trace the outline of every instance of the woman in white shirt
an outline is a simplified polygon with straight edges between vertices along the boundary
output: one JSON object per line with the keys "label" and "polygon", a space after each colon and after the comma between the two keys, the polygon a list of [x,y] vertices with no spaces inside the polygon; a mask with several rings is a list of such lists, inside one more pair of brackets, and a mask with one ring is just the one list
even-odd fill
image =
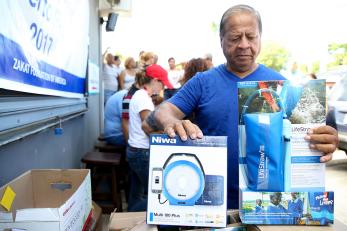
{"label": "woman in white shirt", "polygon": [[102,73],[103,73],[104,94],[104,103],[105,105],[107,101],[118,89],[118,78],[122,69],[119,66],[121,62],[119,58],[119,56],[114,56],[110,53],[109,53],[107,54],[106,55],[106,61],[103,65]]}
{"label": "woman in white shirt", "polygon": [[129,57],[125,60],[124,65],[125,69],[121,72],[119,78],[118,77],[119,85],[119,89],[129,89],[131,86],[135,81],[136,68],[137,66],[135,61],[133,57]]}
{"label": "woman in white shirt", "polygon": [[160,66],[155,64],[152,64],[136,74],[136,81],[140,87],[140,88],[133,96],[130,102],[129,109],[129,135],[127,151],[127,158],[131,171],[131,183],[129,195],[128,211],[146,211],[147,199],[148,174],[149,162],[149,138],[142,129],[142,122],[150,112],[154,110],[154,105],[151,96],[159,94],[164,88],[164,85],[171,88],[171,85],[168,80],[168,76],[167,71]]}

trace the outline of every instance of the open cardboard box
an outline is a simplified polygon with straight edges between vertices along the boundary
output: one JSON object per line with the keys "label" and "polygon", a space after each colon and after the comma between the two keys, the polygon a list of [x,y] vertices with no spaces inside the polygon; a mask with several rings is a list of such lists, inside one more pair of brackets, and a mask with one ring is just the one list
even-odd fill
{"label": "open cardboard box", "polygon": [[110,231],[132,230],[136,230],[153,231],[157,230],[157,226],[153,225],[147,225],[146,222],[146,212],[125,212],[121,213],[111,213],[110,217],[109,228]]}
{"label": "open cardboard box", "polygon": [[1,206],[0,210],[0,229],[7,229],[42,230],[58,231],[67,230],[82,230],[91,212],[92,205],[91,194],[90,174],[88,169],[74,169],[62,170],[51,169],[47,170],[31,170],[23,174],[4,186],[0,188],[0,197],[2,198],[7,187],[9,185],[16,194],[9,212]]}

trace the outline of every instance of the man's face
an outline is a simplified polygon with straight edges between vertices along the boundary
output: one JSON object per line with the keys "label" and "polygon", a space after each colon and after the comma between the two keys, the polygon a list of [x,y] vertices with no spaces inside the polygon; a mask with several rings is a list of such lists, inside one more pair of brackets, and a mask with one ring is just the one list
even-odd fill
{"label": "man's face", "polygon": [[260,33],[258,28],[258,24],[257,20],[255,16],[249,13],[245,12],[242,12],[231,15],[227,20],[225,24],[224,30],[224,34],[221,35],[221,45],[225,56],[227,60],[227,66],[229,70],[238,74],[247,74],[253,71],[256,66],[256,59],[260,51],[261,44],[260,41]]}
{"label": "man's face", "polygon": [[168,62],[170,69],[175,69],[175,60],[174,59],[170,59]]}

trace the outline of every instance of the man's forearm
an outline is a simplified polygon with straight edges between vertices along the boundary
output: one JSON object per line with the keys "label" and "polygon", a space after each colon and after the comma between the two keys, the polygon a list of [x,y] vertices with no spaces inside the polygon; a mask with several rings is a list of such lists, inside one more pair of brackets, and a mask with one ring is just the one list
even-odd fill
{"label": "man's forearm", "polygon": [[158,131],[163,130],[163,128],[156,120],[155,116],[156,110],[154,110],[148,115],[143,123],[143,129],[147,130],[145,131],[149,133],[150,133],[154,131]]}
{"label": "man's forearm", "polygon": [[145,122],[147,124],[143,124],[143,129],[146,125],[147,126],[152,129],[147,129],[148,134],[149,133],[155,131],[163,131],[167,126],[176,122],[177,121],[181,120],[184,116],[184,115],[178,108],[171,104],[167,102],[165,102],[160,105],[153,111],[150,114],[146,119]]}

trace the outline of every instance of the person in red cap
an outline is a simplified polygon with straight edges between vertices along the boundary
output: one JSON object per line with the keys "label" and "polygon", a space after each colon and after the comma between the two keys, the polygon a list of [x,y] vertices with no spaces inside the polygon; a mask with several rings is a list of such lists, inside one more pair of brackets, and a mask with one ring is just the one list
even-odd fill
{"label": "person in red cap", "polygon": [[139,89],[133,96],[130,102],[129,109],[129,136],[127,150],[127,158],[131,172],[132,170],[128,206],[128,211],[145,211],[147,204],[147,193],[146,193],[148,184],[149,150],[149,138],[142,129],[142,123],[149,113],[154,110],[155,105],[152,100],[152,95],[157,95],[164,89],[164,85],[169,88],[173,86],[169,83],[167,70],[156,64],[153,64],[136,73],[136,81],[139,87]]}

